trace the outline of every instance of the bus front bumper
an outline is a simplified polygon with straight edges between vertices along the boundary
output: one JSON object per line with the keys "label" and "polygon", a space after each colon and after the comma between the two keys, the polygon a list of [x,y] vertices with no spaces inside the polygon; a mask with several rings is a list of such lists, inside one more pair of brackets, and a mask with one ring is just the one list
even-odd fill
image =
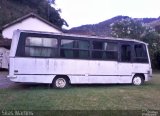
{"label": "bus front bumper", "polygon": [[7,78],[12,79],[16,79],[17,77],[18,76],[8,75]]}

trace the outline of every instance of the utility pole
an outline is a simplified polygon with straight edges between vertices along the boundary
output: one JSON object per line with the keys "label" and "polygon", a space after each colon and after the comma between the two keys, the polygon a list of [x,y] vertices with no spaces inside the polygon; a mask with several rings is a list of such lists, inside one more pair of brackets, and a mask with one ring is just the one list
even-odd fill
{"label": "utility pole", "polygon": [[52,2],[52,0],[48,0],[48,20],[49,20],[50,8],[50,6]]}

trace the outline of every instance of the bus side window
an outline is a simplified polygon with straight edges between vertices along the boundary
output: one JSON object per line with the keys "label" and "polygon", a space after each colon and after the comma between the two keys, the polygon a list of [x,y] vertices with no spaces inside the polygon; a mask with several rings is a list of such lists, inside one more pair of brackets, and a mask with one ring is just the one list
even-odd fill
{"label": "bus side window", "polygon": [[130,62],[131,60],[131,46],[129,45],[121,45],[121,61],[124,62]]}
{"label": "bus side window", "polygon": [[138,44],[134,46],[135,52],[135,57],[146,57],[146,53],[145,46],[141,45],[142,44]]}
{"label": "bus side window", "polygon": [[115,62],[118,58],[118,45],[117,43],[109,42],[97,41],[93,41],[92,46],[93,46],[92,53],[92,58],[95,59],[110,60],[114,60]]}
{"label": "bus side window", "polygon": [[104,49],[104,45],[105,43],[101,41],[93,41],[92,44],[92,48],[93,46],[92,51],[92,58],[95,59],[103,59]]}
{"label": "bus side window", "polygon": [[134,54],[135,52],[134,57],[134,62],[142,62],[140,63],[148,62],[147,53],[145,46],[146,45],[141,44],[137,44],[135,45],[134,46]]}
{"label": "bus side window", "polygon": [[104,59],[111,60],[118,60],[118,44],[116,43],[110,43],[108,42],[106,47],[105,48],[106,53],[105,51],[106,55],[106,58]]}
{"label": "bus side window", "polygon": [[85,40],[71,40],[63,39],[61,40],[60,51],[60,57],[65,58],[74,58],[79,59],[77,58],[88,59],[89,57],[89,41]]}
{"label": "bus side window", "polygon": [[51,38],[35,37],[28,37],[26,38],[25,47],[25,56],[30,57],[56,57],[57,53],[57,39],[55,38]]}

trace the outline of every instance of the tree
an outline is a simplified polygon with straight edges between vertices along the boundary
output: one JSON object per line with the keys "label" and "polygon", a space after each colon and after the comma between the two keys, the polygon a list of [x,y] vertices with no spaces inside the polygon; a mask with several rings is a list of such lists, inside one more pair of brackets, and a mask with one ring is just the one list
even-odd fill
{"label": "tree", "polygon": [[152,67],[158,69],[160,69],[160,45],[159,47],[160,43],[160,35],[156,31],[152,29],[153,30],[149,29],[146,29],[146,30],[145,34],[141,37],[141,40],[147,43],[148,43],[149,50],[152,63]]}
{"label": "tree", "polygon": [[155,25],[155,29],[160,35],[160,24],[156,26]]}
{"label": "tree", "polygon": [[144,31],[144,28],[142,24],[139,20],[135,20],[131,18],[124,18],[126,19],[122,19],[121,21],[114,22],[116,23],[111,24],[111,27],[112,33],[111,33],[113,37],[123,38],[127,38],[138,39],[140,38]]}
{"label": "tree", "polygon": [[152,64],[153,68],[157,68],[160,69],[160,45],[159,47],[160,43],[160,36],[157,31],[153,28],[149,26],[147,26],[143,24],[138,20],[137,20],[130,18],[126,18],[128,19],[123,19],[120,21],[114,22],[116,23],[111,24],[111,28],[112,32],[111,32],[113,37],[126,38],[128,38],[140,40],[145,42],[149,44],[149,48]]}
{"label": "tree", "polygon": [[33,12],[39,15],[45,19],[49,21],[55,25],[61,28],[63,25],[67,25],[66,21],[65,20],[61,18],[59,10],[57,10],[53,7],[51,7],[51,3],[54,4],[55,4],[55,0],[0,0],[0,17],[1,15],[0,22],[0,26],[2,26],[14,20],[27,14],[31,12]]}

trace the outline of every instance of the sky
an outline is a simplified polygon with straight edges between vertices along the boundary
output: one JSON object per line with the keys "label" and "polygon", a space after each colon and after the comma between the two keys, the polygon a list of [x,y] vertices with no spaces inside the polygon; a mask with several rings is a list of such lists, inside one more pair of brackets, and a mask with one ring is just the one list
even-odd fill
{"label": "sky", "polygon": [[158,18],[160,15],[160,0],[56,0],[56,7],[61,9],[62,10],[61,17],[65,19],[69,25],[68,29],[69,28],[75,27],[87,24],[95,24],[106,20],[119,15],[128,16],[129,16],[133,18],[145,18],[143,17],[152,18]]}

